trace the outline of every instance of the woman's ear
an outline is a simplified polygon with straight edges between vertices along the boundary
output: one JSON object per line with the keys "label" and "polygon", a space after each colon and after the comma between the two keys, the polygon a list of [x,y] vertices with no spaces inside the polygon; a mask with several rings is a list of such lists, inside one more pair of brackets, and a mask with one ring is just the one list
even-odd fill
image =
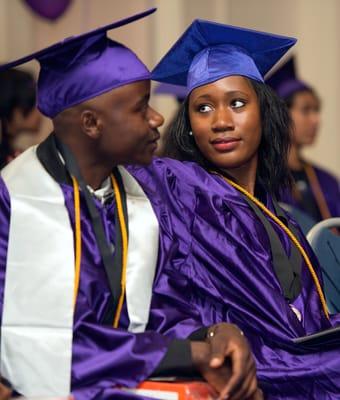
{"label": "woman's ear", "polygon": [[91,110],[85,110],[81,112],[80,119],[81,127],[84,133],[93,139],[98,139],[101,135],[103,126],[100,119],[98,115],[95,111]]}

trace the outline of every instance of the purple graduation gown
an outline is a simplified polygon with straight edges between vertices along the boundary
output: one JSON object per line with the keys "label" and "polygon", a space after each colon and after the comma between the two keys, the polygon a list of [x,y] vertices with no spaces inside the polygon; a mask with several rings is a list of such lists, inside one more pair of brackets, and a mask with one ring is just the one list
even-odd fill
{"label": "purple graduation gown", "polygon": [[[334,176],[325,170],[319,167],[312,165],[318,180],[319,184],[332,217],[340,217],[340,183],[338,179]],[[283,195],[281,200],[285,203],[297,208],[302,211],[306,211],[301,205],[293,196],[291,192],[286,191]],[[308,190],[311,196],[313,196],[310,185],[307,190]]]}
{"label": "purple graduation gown", "polygon": [[[245,333],[250,343],[256,360],[258,379],[267,399],[324,399],[340,399],[340,338],[329,347],[325,345],[316,352],[292,344],[291,339],[332,327],[340,322],[340,315],[333,315],[330,321],[325,317],[310,273],[303,260],[301,267],[302,290],[292,304],[302,313],[301,323],[285,299],[279,282],[274,271],[268,235],[261,222],[236,189],[227,184],[222,178],[208,173],[196,164],[168,159],[156,159],[148,169],[134,169],[133,174],[148,192],[162,192],[163,200],[169,208],[173,234],[183,239],[187,246],[178,252],[176,263],[171,264],[171,270],[165,267],[164,279],[170,275],[176,275],[178,284],[187,295],[193,317],[200,315],[205,326],[220,322],[231,322],[237,324]],[[299,239],[307,252],[320,279],[319,264],[302,233]],[[291,243],[276,224],[272,224],[289,256],[291,249]],[[272,199],[267,195],[267,207],[273,211]],[[290,222],[298,227],[292,219]]]}
{"label": "purple graduation gown", "polygon": [[[80,283],[74,319],[74,331],[72,353],[72,393],[77,400],[90,399],[142,399],[131,394],[121,391],[118,386],[134,387],[149,376],[154,371],[166,352],[171,338],[158,333],[167,330],[175,337],[183,338],[200,327],[198,320],[186,312],[187,307],[180,300],[177,284],[172,277],[160,280],[162,264],[170,263],[172,256],[180,246],[171,235],[171,229],[165,225],[168,221],[163,205],[155,196],[153,204],[159,215],[164,214],[162,231],[167,232],[161,237],[159,263],[155,279],[155,293],[151,310],[153,324],[148,327],[146,332],[135,334],[127,332],[128,320],[126,305],[123,309],[118,330],[102,324],[101,320],[110,296],[110,291],[101,258],[97,247],[84,200],[81,193],[82,257]],[[0,311],[3,307],[7,247],[10,218],[10,198],[4,182],[0,180]],[[97,201],[97,207],[102,217],[108,238],[114,238],[114,204],[103,206]],[[74,222],[73,187],[61,183],[67,209],[73,228]]]}

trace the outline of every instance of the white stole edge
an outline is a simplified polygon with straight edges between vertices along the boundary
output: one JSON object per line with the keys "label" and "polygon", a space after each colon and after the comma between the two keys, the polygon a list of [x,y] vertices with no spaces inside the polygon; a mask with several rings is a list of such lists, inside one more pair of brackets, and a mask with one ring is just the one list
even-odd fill
{"label": "white stole edge", "polygon": [[1,331],[1,375],[7,379],[18,392],[26,396],[66,396],[70,393],[73,326],[74,256],[73,234],[62,191],[59,185],[45,170],[36,156],[36,146],[26,151],[3,170],[2,175],[8,189],[11,201],[11,210],[2,324]]}
{"label": "white stole edge", "polygon": [[126,278],[126,299],[129,318],[130,322],[128,330],[135,333],[144,332],[149,319],[153,285],[157,265],[159,241],[159,224],[150,202],[142,188],[134,177],[124,167],[119,167],[126,193],[129,228],[129,239]]}

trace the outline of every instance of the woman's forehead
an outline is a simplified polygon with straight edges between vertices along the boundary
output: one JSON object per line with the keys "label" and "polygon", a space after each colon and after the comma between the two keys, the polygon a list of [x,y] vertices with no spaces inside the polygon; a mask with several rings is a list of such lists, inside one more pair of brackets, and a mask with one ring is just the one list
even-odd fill
{"label": "woman's forehead", "polygon": [[201,86],[193,90],[190,95],[190,98],[193,99],[207,95],[208,96],[216,94],[218,92],[228,93],[239,92],[243,92],[247,94],[253,93],[256,94],[251,84],[248,79],[242,76],[238,75],[231,76],[225,77],[213,82],[206,85]]}

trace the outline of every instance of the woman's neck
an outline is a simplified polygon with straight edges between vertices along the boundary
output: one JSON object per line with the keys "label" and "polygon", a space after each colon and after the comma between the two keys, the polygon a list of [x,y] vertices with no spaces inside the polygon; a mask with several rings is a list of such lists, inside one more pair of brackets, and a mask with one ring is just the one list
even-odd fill
{"label": "woman's neck", "polygon": [[251,194],[254,195],[255,191],[256,178],[257,170],[257,157],[256,157],[246,164],[236,168],[229,169],[225,169],[221,168],[222,171],[228,175],[239,185],[246,190]]}

